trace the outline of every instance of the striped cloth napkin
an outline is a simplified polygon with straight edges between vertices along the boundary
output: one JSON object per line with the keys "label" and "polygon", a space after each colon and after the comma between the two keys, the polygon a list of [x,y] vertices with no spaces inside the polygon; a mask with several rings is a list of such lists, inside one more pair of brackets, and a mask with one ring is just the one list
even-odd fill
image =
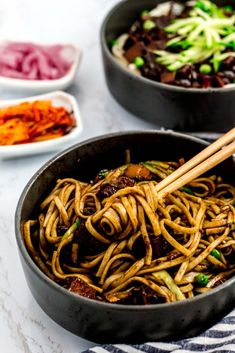
{"label": "striped cloth napkin", "polygon": [[235,352],[235,308],[231,313],[224,317],[220,322],[196,337],[177,341],[163,342],[150,342],[136,345],[116,344],[108,344],[94,347],[87,350],[83,353],[154,353],[166,353],[170,352],[179,353],[192,353],[196,352],[219,353],[226,353]]}

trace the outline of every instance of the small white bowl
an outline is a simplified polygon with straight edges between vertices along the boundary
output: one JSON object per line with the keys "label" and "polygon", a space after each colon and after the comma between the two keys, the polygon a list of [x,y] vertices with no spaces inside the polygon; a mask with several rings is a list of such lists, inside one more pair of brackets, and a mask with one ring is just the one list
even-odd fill
{"label": "small white bowl", "polygon": [[[40,93],[58,90],[62,90],[68,88],[73,82],[76,76],[81,59],[81,53],[80,49],[75,46],[71,44],[63,44],[64,46],[65,55],[68,61],[72,63],[70,68],[67,73],[62,77],[58,79],[50,80],[30,80],[11,78],[0,76],[0,88],[9,89],[16,92],[21,91],[33,93]],[[71,49],[72,50],[66,50]]]}
{"label": "small white bowl", "polygon": [[0,146],[0,159],[15,158],[19,157],[39,154],[46,153],[59,150],[76,140],[77,141],[79,136],[83,130],[83,126],[80,111],[77,103],[74,97],[71,95],[61,91],[57,91],[46,94],[39,95],[27,98],[10,100],[0,102],[0,109],[6,107],[16,105],[25,102],[30,102],[38,100],[50,100],[54,106],[61,106],[65,107],[68,111],[72,111],[76,122],[76,126],[67,134],[61,137],[49,140],[38,142],[29,143],[3,146]]}

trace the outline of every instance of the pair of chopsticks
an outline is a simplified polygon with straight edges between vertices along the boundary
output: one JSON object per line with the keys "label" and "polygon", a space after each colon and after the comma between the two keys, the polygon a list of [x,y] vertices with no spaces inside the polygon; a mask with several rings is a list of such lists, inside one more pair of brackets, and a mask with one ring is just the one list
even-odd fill
{"label": "pair of chopsticks", "polygon": [[235,128],[234,128],[210,145],[179,168],[174,172],[157,184],[155,188],[158,194],[159,198],[162,198],[168,194],[174,192],[180,188],[214,167],[228,158],[235,153]]}

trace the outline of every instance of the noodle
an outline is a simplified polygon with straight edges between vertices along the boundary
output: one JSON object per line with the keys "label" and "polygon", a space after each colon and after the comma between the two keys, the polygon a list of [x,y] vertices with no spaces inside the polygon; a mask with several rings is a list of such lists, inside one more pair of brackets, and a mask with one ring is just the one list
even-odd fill
{"label": "noodle", "polygon": [[159,181],[174,171],[182,162],[169,162],[149,161],[138,164],[130,164],[130,152],[127,152],[128,164],[110,171],[102,170],[90,184],[71,178],[59,179],[54,188],[41,204],[37,219],[27,221],[24,225],[24,240],[31,257],[46,275],[69,290],[88,297],[113,303],[144,304],[171,302],[193,297],[212,289],[235,274],[234,258],[235,254],[235,190],[232,185],[224,183],[220,177],[215,176],[198,178],[184,188],[166,196],[163,200],[159,200],[155,187]]}

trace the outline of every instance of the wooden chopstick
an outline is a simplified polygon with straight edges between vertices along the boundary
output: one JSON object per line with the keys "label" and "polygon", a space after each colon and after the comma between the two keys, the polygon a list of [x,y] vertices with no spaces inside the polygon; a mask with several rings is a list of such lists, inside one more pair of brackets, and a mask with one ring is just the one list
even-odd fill
{"label": "wooden chopstick", "polygon": [[[174,191],[178,189],[191,181],[212,168],[226,159],[235,153],[235,127],[233,129],[209,146],[186,163],[158,184],[155,187],[158,194],[160,198],[164,197],[165,195]],[[213,153],[217,151],[217,153]],[[229,144],[227,143],[232,142]]]}
{"label": "wooden chopstick", "polygon": [[203,161],[214,153],[216,152],[229,143],[235,140],[235,127],[228,132],[213,143],[211,144],[179,168],[174,172],[164,179],[159,183],[156,186],[156,191],[158,192],[177,179]]}

